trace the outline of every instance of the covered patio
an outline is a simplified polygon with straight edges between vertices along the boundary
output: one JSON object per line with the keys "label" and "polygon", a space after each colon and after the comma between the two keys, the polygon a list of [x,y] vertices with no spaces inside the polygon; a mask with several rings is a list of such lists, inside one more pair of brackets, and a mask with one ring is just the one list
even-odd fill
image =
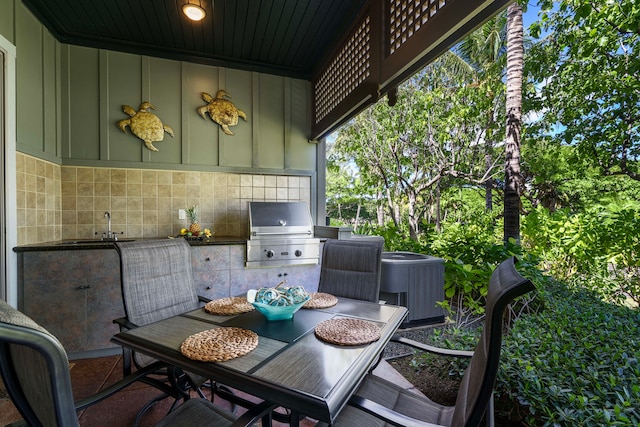
{"label": "covered patio", "polygon": [[[54,73],[68,73],[67,78],[53,84],[54,92],[68,95],[52,100],[47,80],[39,93],[45,101],[40,108],[44,136],[51,127],[58,133],[51,149],[51,138],[46,136],[40,141],[29,141],[27,118],[12,106],[10,114],[26,137],[17,138],[15,129],[7,130],[5,175],[16,177],[16,153],[27,154],[70,167],[109,166],[121,167],[128,159],[114,159],[114,150],[104,123],[95,126],[99,141],[92,152],[69,134],[78,135],[80,127],[66,126],[64,109],[81,104],[84,88],[74,87],[73,73],[66,68],[70,62],[66,49],[97,56],[99,65],[95,67],[96,85],[85,96],[98,95],[101,114],[113,109],[107,96],[115,82],[99,76],[105,72],[117,75],[117,62],[106,60],[114,52],[141,56],[140,76],[147,76],[170,60],[175,73],[183,75],[182,88],[188,87],[197,73],[189,74],[191,65],[226,68],[217,81],[221,83],[235,71],[244,73],[239,80],[227,79],[234,84],[249,82],[257,87],[268,88],[271,76],[283,77],[281,109],[286,120],[276,126],[283,134],[283,161],[276,166],[264,165],[265,147],[260,139],[261,123],[252,122],[247,164],[235,165],[227,160],[222,142],[214,165],[196,165],[184,160],[198,151],[185,145],[177,149],[174,159],[165,162],[180,170],[207,170],[239,172],[246,176],[262,174],[300,175],[309,178],[312,215],[318,225],[325,219],[325,140],[328,135],[368,106],[386,96],[390,105],[394,103],[396,87],[512,2],[505,0],[364,0],[282,1],[179,0],[114,2],[99,0],[83,1],[15,0],[13,19],[6,32],[20,35],[22,22],[35,18],[42,26],[42,69],[55,62]],[[149,386],[131,389],[82,412],[79,418],[82,426],[131,425],[138,408],[155,392]],[[94,393],[121,376],[121,356],[106,356],[74,360],[70,364],[73,386],[78,398]],[[18,301],[15,247],[26,242],[19,240],[17,214],[13,211],[3,217],[3,227],[7,229],[2,255],[3,270],[2,299],[14,305]],[[183,5],[193,3],[202,8],[207,18],[200,24],[187,23],[181,16]],[[3,393],[0,402],[0,422],[7,423],[20,417]],[[383,362],[376,372],[409,389],[413,387]],[[152,409],[144,425],[153,425],[165,415],[169,401]],[[254,93],[246,98],[267,112],[270,107],[266,93]],[[4,202],[5,206],[15,206],[16,178],[10,178]],[[149,153],[143,151],[139,161],[141,169],[157,167],[161,162],[150,161]],[[142,80],[142,96],[163,92]],[[302,150],[293,147],[302,133],[308,145]],[[183,113],[191,106],[185,97],[176,112]],[[188,140],[189,122],[183,118],[184,138]],[[56,52],[56,62],[49,58],[49,43]],[[299,166],[299,156],[313,167]],[[15,142],[18,138],[23,145],[16,151]],[[28,45],[18,43],[18,49],[29,49]],[[298,94],[303,92],[307,98],[299,101]],[[7,61],[15,64],[15,52]],[[26,91],[15,96],[21,101]],[[314,147],[310,157],[308,146]]]}

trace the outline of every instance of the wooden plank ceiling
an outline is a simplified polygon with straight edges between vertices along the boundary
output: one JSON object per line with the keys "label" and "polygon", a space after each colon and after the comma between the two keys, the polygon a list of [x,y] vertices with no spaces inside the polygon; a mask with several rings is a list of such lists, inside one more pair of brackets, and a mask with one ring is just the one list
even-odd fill
{"label": "wooden plank ceiling", "polygon": [[[288,76],[309,80],[319,58],[336,42],[355,19],[365,0],[133,0],[22,0],[26,5],[60,42],[202,63]],[[182,6],[188,2],[202,5],[207,15],[201,22],[192,22],[182,14]]]}
{"label": "wooden plank ceiling", "polygon": [[[398,84],[406,79],[500,10],[513,0],[23,0],[23,2],[60,42],[72,44],[266,73],[303,79],[312,82],[313,112],[310,140],[321,138],[385,94],[394,91]],[[207,12],[204,20],[195,23],[188,20],[180,11],[185,3],[197,3]]]}

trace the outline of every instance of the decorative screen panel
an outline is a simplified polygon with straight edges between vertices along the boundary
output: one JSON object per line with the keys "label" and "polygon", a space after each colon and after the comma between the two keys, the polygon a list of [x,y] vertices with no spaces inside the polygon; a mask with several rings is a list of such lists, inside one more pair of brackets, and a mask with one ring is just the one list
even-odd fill
{"label": "decorative screen panel", "polygon": [[322,67],[313,83],[314,102],[313,106],[312,139],[318,139],[326,135],[403,82],[446,51],[484,22],[496,14],[514,0],[368,0],[369,8],[362,16],[366,16],[354,26],[344,45],[339,48],[329,62]]}
{"label": "decorative screen panel", "polygon": [[315,124],[317,124],[324,118],[371,75],[371,38],[370,17],[367,16],[335,57],[314,85],[315,111]]}
{"label": "decorative screen panel", "polygon": [[417,32],[434,16],[446,5],[447,0],[389,0],[388,26],[389,32],[388,36],[389,40],[388,49],[388,55],[392,54],[411,38]]}

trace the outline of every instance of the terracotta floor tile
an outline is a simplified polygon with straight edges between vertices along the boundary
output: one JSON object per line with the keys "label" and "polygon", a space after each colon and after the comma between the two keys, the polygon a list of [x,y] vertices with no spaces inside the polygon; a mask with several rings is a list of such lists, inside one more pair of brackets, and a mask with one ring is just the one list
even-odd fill
{"label": "terracotta floor tile", "polygon": [[[157,389],[150,387],[134,390],[124,390],[109,398],[85,410],[79,418],[80,426],[92,427],[111,426],[132,426],[137,415],[144,405],[152,399],[160,394]],[[168,398],[156,403],[141,417],[139,425],[142,427],[155,425],[166,415],[170,407],[173,402],[173,398]]]}
{"label": "terracotta floor tile", "polygon": [[[115,368],[119,361],[120,356],[110,356],[106,357],[85,359],[79,359],[70,361],[70,372],[75,400],[92,395],[102,389],[106,378]],[[123,375],[119,371],[120,376]]]}
{"label": "terracotta floor tile", "polygon": [[[78,413],[80,427],[124,427],[133,425],[136,416],[142,407],[161,393],[157,389],[142,383],[136,383],[115,395]],[[99,358],[71,360],[70,365],[70,371],[75,400],[88,397],[101,389],[114,383],[122,378],[122,356],[108,356]],[[140,419],[140,427],[154,426],[167,414],[173,403],[173,398],[166,398],[154,404]],[[20,415],[4,391],[0,382],[0,425],[4,425],[20,419]],[[217,396],[214,400],[216,404],[229,410],[231,405]],[[301,427],[310,427],[315,425],[315,421],[306,419],[300,422]],[[273,426],[278,427],[288,425],[274,421]],[[240,395],[251,400],[257,400],[245,394],[236,392]],[[244,409],[238,407],[236,414],[244,414]],[[210,391],[205,389],[206,396],[210,399]],[[194,391],[191,397],[197,397]]]}

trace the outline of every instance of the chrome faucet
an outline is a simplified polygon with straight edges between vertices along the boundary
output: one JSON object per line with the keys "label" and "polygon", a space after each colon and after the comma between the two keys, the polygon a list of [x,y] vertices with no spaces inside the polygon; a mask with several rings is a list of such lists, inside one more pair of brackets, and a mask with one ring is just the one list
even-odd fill
{"label": "chrome faucet", "polygon": [[[105,213],[104,211],[104,216],[107,220],[108,224],[108,228],[107,232],[102,232],[101,240],[117,241],[118,239],[117,234],[124,234],[124,232],[117,233],[112,231],[112,225],[111,216],[110,214],[107,210]],[[99,234],[97,230],[95,233],[96,237]]]}
{"label": "chrome faucet", "polygon": [[[104,217],[107,219],[108,223],[108,230],[106,236],[106,238],[110,239],[115,238],[113,239],[118,239],[112,231],[112,228],[111,217],[110,213],[108,211],[104,213]],[[103,236],[104,238],[104,233]]]}

